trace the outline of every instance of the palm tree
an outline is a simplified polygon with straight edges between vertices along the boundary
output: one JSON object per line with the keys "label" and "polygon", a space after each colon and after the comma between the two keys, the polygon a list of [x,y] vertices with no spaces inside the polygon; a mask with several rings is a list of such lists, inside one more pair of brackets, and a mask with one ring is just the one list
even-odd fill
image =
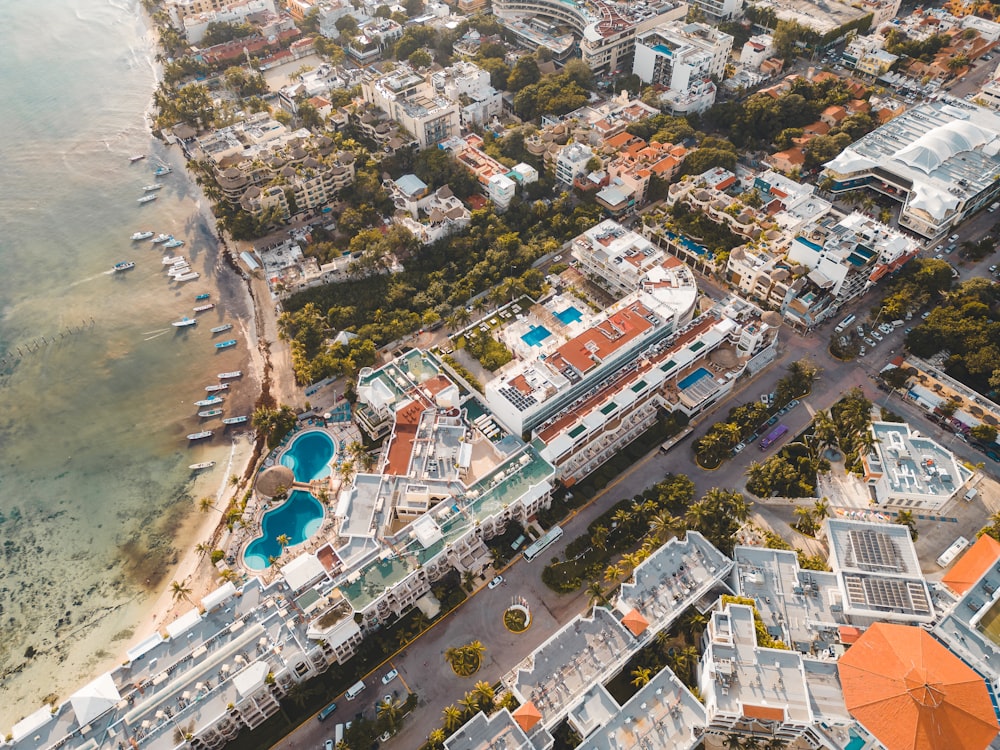
{"label": "palm tree", "polygon": [[729,750],[740,750],[742,747],[740,735],[733,733],[730,734],[725,737],[725,747]]}
{"label": "palm tree", "polygon": [[756,737],[751,735],[744,740],[743,745],[743,750],[759,750],[760,746],[760,740]]}
{"label": "palm tree", "polygon": [[227,568],[219,572],[219,579],[226,582],[236,583],[241,579],[238,573],[231,569]]}
{"label": "palm tree", "polygon": [[283,553],[287,545],[288,547],[291,541],[290,537],[286,534],[282,534],[278,536],[277,535],[276,540],[280,546]]}
{"label": "palm tree", "polygon": [[630,510],[626,508],[620,508],[612,515],[612,520],[620,526],[625,526],[629,524],[633,518],[633,516]]}
{"label": "palm tree", "polygon": [[611,564],[606,568],[604,576],[605,580],[611,583],[615,583],[624,575],[625,571],[617,564]]}
{"label": "palm tree", "polygon": [[774,738],[769,739],[764,747],[764,750],[785,750],[789,744],[785,740],[778,738],[774,737]]}
{"label": "palm tree", "polygon": [[474,587],[475,583],[475,579],[474,575],[471,571],[467,570],[462,573],[462,582],[463,586],[467,591],[471,592]]}
{"label": "palm tree", "polygon": [[911,510],[900,510],[897,515],[895,521],[896,524],[907,526],[910,530],[911,538],[916,539],[917,533],[916,524],[916,520]]}
{"label": "palm tree", "polygon": [[203,557],[207,554],[210,553],[213,549],[212,545],[207,543],[200,543],[195,546],[195,550]]}
{"label": "palm tree", "polygon": [[193,604],[193,600],[191,599],[192,589],[187,583],[187,578],[185,581],[181,582],[174,580],[171,585],[172,595],[174,601],[181,599],[183,599]]}
{"label": "palm tree", "polygon": [[481,708],[492,704],[495,697],[494,691],[491,685],[487,682],[482,680],[475,683],[473,691],[477,698],[478,703]]}
{"label": "palm tree", "polygon": [[673,534],[679,520],[668,511],[664,510],[653,517],[650,523],[650,528],[659,542],[664,542]]}
{"label": "palm tree", "polygon": [[209,497],[202,497],[199,501],[199,508],[201,512],[206,512],[211,509],[215,509],[212,499]]}
{"label": "palm tree", "polygon": [[445,732],[439,728],[431,731],[428,736],[428,742],[433,750],[439,750],[443,747],[444,743],[447,738]]}
{"label": "palm tree", "polygon": [[463,722],[463,712],[454,705],[448,705],[443,711],[444,727],[446,732],[452,732],[460,726]]}
{"label": "palm tree", "polygon": [[813,512],[811,508],[804,506],[797,506],[793,512],[798,518],[794,526],[801,532],[808,535],[812,535],[815,530],[815,525],[812,514]]}
{"label": "palm tree", "polygon": [[475,714],[479,709],[479,705],[477,697],[472,692],[465,694],[458,702],[459,706],[463,707],[463,713],[467,715]]}
{"label": "palm tree", "polygon": [[589,598],[589,606],[602,605],[607,603],[607,598],[600,582],[595,580],[590,583],[587,587],[586,592]]}
{"label": "palm tree", "polygon": [[631,683],[636,687],[642,687],[649,683],[652,677],[652,671],[649,667],[639,666],[632,670],[631,674],[633,678]]}
{"label": "palm tree", "polygon": [[828,517],[829,513],[829,503],[826,497],[822,497],[814,502],[813,509],[815,517],[819,519],[824,519]]}

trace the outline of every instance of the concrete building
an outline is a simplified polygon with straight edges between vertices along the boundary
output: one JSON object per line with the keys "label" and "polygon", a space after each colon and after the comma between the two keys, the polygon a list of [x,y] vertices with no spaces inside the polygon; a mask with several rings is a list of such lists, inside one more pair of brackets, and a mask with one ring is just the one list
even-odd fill
{"label": "concrete building", "polygon": [[676,115],[702,111],[714,104],[716,91],[712,76],[721,80],[732,51],[733,37],[705,24],[676,22],[671,24],[662,24],[637,36],[632,72],[645,83],[667,88],[660,98]]}
{"label": "concrete building", "polygon": [[921,435],[905,423],[874,422],[870,427],[874,441],[871,451],[862,457],[864,468],[864,478],[874,501],[880,505],[912,510],[938,510],[961,492],[974,473],[964,467],[955,455],[932,439]]}
{"label": "concrete building", "polygon": [[[278,14],[274,0],[241,0],[237,2],[221,3],[202,0],[176,0],[167,4],[166,9],[175,27],[179,29],[190,44],[197,45],[201,43],[210,24],[219,23],[266,23],[271,20],[277,20]],[[211,9],[196,13],[194,8],[211,6]]]}
{"label": "concrete building", "polygon": [[709,20],[716,23],[734,19],[741,15],[744,7],[744,0],[692,0],[691,5],[702,11]]}
{"label": "concrete building", "polygon": [[830,0],[819,6],[807,0],[754,0],[753,5],[759,8],[769,10],[780,20],[794,21],[822,36],[830,34],[847,34],[846,25],[862,23],[868,15],[872,19],[869,26],[861,27],[866,30],[894,18],[900,7],[902,0],[865,0],[854,5],[840,0]]}
{"label": "concrete building", "polygon": [[436,91],[452,101],[461,103],[460,117],[461,125],[466,128],[472,125],[485,125],[501,114],[502,104],[502,95],[490,83],[490,74],[470,62],[460,60],[449,67],[431,74],[431,84]]}
{"label": "concrete building", "polygon": [[877,621],[892,621],[910,624],[925,624],[934,621],[934,608],[930,591],[921,571],[908,527],[897,524],[873,524],[866,522],[829,518],[823,526],[829,549],[829,561],[837,578],[841,594],[839,604],[846,622],[863,628]]}
{"label": "concrete building", "polygon": [[379,108],[415,137],[420,148],[432,146],[448,138],[459,134],[461,125],[459,104],[436,92],[425,76],[417,75],[408,66],[400,65],[387,75],[368,71],[362,80],[362,90],[365,101]]}
{"label": "concrete building", "polygon": [[760,34],[751,37],[742,47],[739,62],[742,67],[749,70],[758,71],[766,60],[773,56],[775,51],[774,46],[773,37],[767,34]]}
{"label": "concrete building", "polygon": [[833,180],[831,191],[837,193],[863,188],[873,189],[902,203],[899,219],[900,226],[931,239],[941,237],[973,213],[995,201],[1000,193],[1000,116],[989,110],[964,102],[940,100],[913,108],[854,143],[825,165],[825,175]]}
{"label": "concrete building", "polygon": [[403,26],[391,19],[371,19],[362,24],[357,35],[352,37],[344,47],[344,52],[361,66],[366,66],[382,58],[384,53],[391,48],[403,33]]}
{"label": "concrete building", "polygon": [[586,144],[574,142],[566,145],[559,151],[555,161],[555,174],[557,182],[566,187],[571,186],[575,180],[587,173],[587,164],[594,155],[593,150]]}
{"label": "concrete building", "polygon": [[832,226],[817,225],[807,234],[800,234],[792,241],[787,257],[790,262],[809,268],[809,279],[833,297],[839,305],[859,296],[885,276],[897,270],[917,254],[921,246],[905,234],[855,211]]}
{"label": "concrete building", "polygon": [[[539,40],[536,33],[525,36],[525,31],[539,26],[549,38],[555,38],[555,30],[560,27],[569,28],[578,40],[582,59],[596,74],[615,75],[628,71],[634,50],[636,34],[649,29],[665,21],[673,21],[683,18],[686,12],[686,5],[668,0],[654,0],[633,6],[597,0],[586,4],[575,0],[496,0],[492,10],[500,22],[531,46],[536,46],[544,40]],[[555,52],[566,56],[573,48],[571,37],[568,46],[563,42]]]}
{"label": "concrete building", "polygon": [[537,182],[538,174],[536,169],[523,162],[510,169],[482,150],[483,140],[479,135],[472,133],[463,138],[453,137],[441,142],[438,147],[449,151],[456,160],[474,174],[490,199],[500,211],[508,209],[518,187]]}
{"label": "concrete building", "polygon": [[430,244],[466,227],[471,222],[471,214],[468,208],[453,194],[448,186],[444,185],[436,191],[427,195],[421,202],[416,213],[400,212],[393,218],[394,222],[406,228],[423,244]]}

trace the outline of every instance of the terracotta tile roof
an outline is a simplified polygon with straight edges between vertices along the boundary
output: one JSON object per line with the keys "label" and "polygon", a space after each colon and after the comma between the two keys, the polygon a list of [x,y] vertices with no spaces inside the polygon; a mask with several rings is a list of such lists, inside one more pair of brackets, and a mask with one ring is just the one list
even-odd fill
{"label": "terracotta tile roof", "polygon": [[385,473],[398,476],[406,476],[420,418],[427,405],[420,400],[413,400],[396,412],[393,436],[389,449],[387,465]]}
{"label": "terracotta tile roof", "polygon": [[530,701],[520,706],[513,712],[512,716],[524,732],[528,732],[541,720],[542,716],[540,712],[533,702]]}
{"label": "terracotta tile roof", "polygon": [[768,721],[776,721],[780,722],[784,720],[784,709],[779,707],[769,707],[744,704],[743,709],[744,716],[749,719],[758,719]]}
{"label": "terracotta tile roof", "polygon": [[1000,556],[1000,543],[988,535],[984,534],[958,560],[942,579],[943,583],[956,593],[960,595],[968,591],[997,560]]}
{"label": "terracotta tile roof", "polygon": [[629,144],[636,137],[627,132],[623,132],[606,139],[605,144],[611,148],[621,148]]}
{"label": "terracotta tile roof", "polygon": [[874,623],[839,660],[838,667],[846,707],[851,714],[889,750],[984,750],[997,735],[999,727],[985,683],[981,677],[921,628],[885,623]]}
{"label": "terracotta tile roof", "polygon": [[856,642],[861,637],[861,632],[858,628],[851,626],[840,626],[838,630],[841,643],[846,645],[850,645]]}

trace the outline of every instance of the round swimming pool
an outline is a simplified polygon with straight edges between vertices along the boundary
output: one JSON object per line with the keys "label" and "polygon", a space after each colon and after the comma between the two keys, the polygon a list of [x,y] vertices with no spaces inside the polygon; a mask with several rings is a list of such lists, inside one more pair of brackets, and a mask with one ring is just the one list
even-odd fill
{"label": "round swimming pool", "polygon": [[321,503],[307,491],[296,490],[291,492],[288,498],[279,507],[264,514],[262,521],[262,534],[247,545],[243,555],[245,564],[252,570],[262,570],[271,566],[270,557],[279,557],[283,548],[277,539],[282,535],[286,535],[289,539],[288,547],[303,543],[320,529],[324,516],[324,509]]}
{"label": "round swimming pool", "polygon": [[336,446],[333,439],[326,432],[319,430],[311,430],[301,434],[294,438],[279,460],[281,464],[292,469],[296,481],[305,483],[330,476],[331,471],[330,463],[336,454]]}

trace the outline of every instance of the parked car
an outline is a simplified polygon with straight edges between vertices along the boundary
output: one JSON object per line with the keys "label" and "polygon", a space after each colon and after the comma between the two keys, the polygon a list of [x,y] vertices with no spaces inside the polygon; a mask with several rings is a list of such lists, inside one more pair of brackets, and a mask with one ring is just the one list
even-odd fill
{"label": "parked car", "polygon": [[871,333],[871,337],[877,341],[882,341],[883,337],[880,333],[876,331],[872,331]]}
{"label": "parked car", "polygon": [[949,242],[955,243],[959,238],[959,234],[955,234],[950,237],[949,238]]}
{"label": "parked car", "polygon": [[733,456],[739,453],[746,448],[746,443],[740,442],[734,447],[733,452]]}
{"label": "parked car", "polygon": [[505,581],[501,575],[497,575],[489,582],[488,587],[491,590],[502,584]]}
{"label": "parked car", "polygon": [[922,320],[927,320],[930,316],[930,311],[925,311],[925,312],[920,315],[922,316],[920,316]]}
{"label": "parked car", "polygon": [[863,357],[865,356],[867,352],[866,347],[862,346],[859,351],[859,356]]}
{"label": "parked car", "polygon": [[388,684],[398,677],[398,670],[392,669],[382,677],[382,684]]}
{"label": "parked car", "polygon": [[875,341],[868,337],[864,337],[864,342],[870,347],[874,349],[877,345]]}

